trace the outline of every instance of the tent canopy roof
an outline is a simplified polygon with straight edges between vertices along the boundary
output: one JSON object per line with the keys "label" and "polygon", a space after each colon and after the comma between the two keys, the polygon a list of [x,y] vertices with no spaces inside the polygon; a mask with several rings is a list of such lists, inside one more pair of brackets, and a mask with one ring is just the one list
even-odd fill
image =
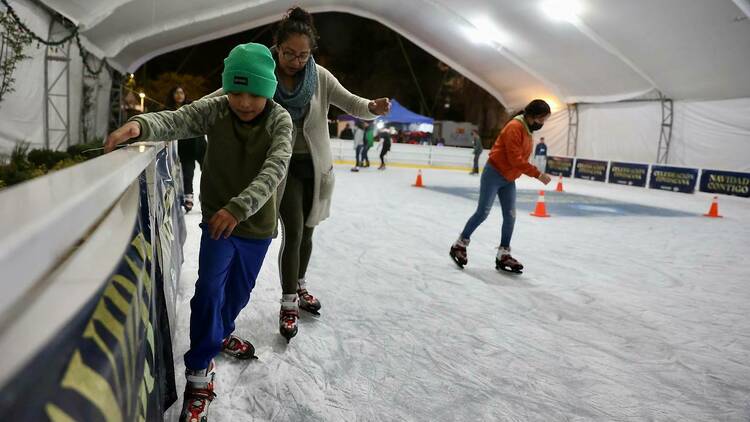
{"label": "tent canopy roof", "polygon": [[[401,105],[396,99],[391,98],[391,111],[386,115],[377,118],[378,121],[409,124],[412,123],[434,124],[434,119],[414,112]],[[337,117],[337,121],[358,121],[359,119],[353,116],[346,114],[342,114]]]}
{"label": "tent canopy roof", "polygon": [[[480,85],[507,106],[518,107],[535,98],[546,98],[559,107],[562,102],[605,102],[644,97],[660,92],[673,99],[704,100],[750,97],[750,0],[687,1],[683,0],[467,0],[459,2],[447,0],[413,0],[408,2],[391,0],[309,0],[301,5],[312,12],[345,12],[376,20],[398,32]],[[40,0],[81,26],[84,43],[100,56],[109,57],[116,68],[132,71],[151,58],[169,51],[277,21],[295,1],[199,0]],[[546,11],[557,13],[558,20],[547,15]]]}
{"label": "tent canopy roof", "polygon": [[431,124],[435,121],[432,118],[418,114],[406,108],[395,99],[391,99],[391,109],[390,113],[378,119],[385,122],[406,123],[422,123]]}

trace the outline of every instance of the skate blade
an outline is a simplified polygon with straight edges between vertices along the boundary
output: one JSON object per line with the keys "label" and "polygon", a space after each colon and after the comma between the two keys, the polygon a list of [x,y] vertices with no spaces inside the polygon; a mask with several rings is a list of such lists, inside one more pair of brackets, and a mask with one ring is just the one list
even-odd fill
{"label": "skate blade", "polygon": [[461,264],[458,260],[457,258],[450,254],[449,255],[453,261],[460,269],[464,269],[464,264]]}
{"label": "skate blade", "polygon": [[254,354],[248,357],[240,357],[233,354],[229,352],[225,351],[222,350],[222,354],[235,360],[243,361],[246,360],[258,360],[258,356]]}
{"label": "skate blade", "polygon": [[517,274],[523,274],[523,267],[519,268],[515,268],[507,267],[501,265],[497,265],[496,264],[495,269],[499,271],[505,271],[506,273]]}
{"label": "skate blade", "polygon": [[287,342],[288,345],[290,341],[290,340],[295,337],[298,333],[298,329],[293,330],[295,331],[289,333],[281,332],[280,331],[281,336],[285,338]]}
{"label": "skate blade", "polygon": [[302,310],[313,315],[314,316],[318,317],[321,316],[320,312],[317,310],[300,307],[300,310]]}
{"label": "skate blade", "polygon": [[506,268],[502,266],[499,266],[495,269],[510,273],[515,274],[523,274],[523,273],[522,269],[518,269]]}

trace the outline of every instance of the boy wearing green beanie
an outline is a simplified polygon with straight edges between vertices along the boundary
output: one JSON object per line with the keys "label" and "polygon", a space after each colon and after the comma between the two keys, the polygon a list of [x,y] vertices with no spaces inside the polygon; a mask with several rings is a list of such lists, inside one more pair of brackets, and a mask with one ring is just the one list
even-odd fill
{"label": "boy wearing green beanie", "polygon": [[292,122],[287,111],[272,100],[276,89],[275,62],[268,48],[260,44],[250,43],[236,46],[225,60],[222,81],[223,90],[228,95],[201,99],[174,111],[166,111],[135,116],[108,136],[105,147],[107,153],[126,140],[146,141],[163,141],[207,135],[208,145],[204,161],[200,195],[202,214],[199,272],[191,305],[190,334],[190,350],[184,355],[187,381],[181,420],[206,420],[209,406],[214,395],[215,356],[222,351],[238,359],[254,359],[254,347],[250,342],[233,334],[235,319],[248,301],[277,225],[276,189],[285,176],[291,154]]}

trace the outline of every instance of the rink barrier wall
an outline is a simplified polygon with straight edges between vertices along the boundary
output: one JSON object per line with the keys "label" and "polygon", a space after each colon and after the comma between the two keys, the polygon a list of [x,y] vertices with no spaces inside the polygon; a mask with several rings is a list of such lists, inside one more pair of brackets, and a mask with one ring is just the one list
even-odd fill
{"label": "rink barrier wall", "polygon": [[[556,176],[572,177],[599,182],[685,193],[694,193],[697,187],[702,192],[745,197],[750,197],[750,173],[734,172],[728,171],[646,163],[600,160],[581,157],[559,156],[548,156],[546,173]],[[473,163],[473,152],[471,148],[443,146],[400,144],[393,144],[385,160],[389,167],[442,169],[447,170],[471,171]],[[331,139],[331,149],[334,160],[337,164],[355,165],[355,151],[351,140]],[[373,166],[379,165],[379,150],[376,144],[370,150],[368,155]],[[487,160],[489,151],[485,149],[480,157],[480,170]]]}
{"label": "rink barrier wall", "polygon": [[[0,278],[13,296],[0,304],[0,347],[4,355],[4,365],[0,366],[0,411],[7,420],[24,421],[51,420],[163,420],[163,413],[176,399],[170,320],[174,318],[175,292],[182,262],[182,247],[185,237],[184,220],[180,210],[182,187],[175,143],[134,145],[55,173],[0,191],[0,207],[5,217],[0,228]],[[41,268],[29,269],[29,262]]]}
{"label": "rink barrier wall", "polygon": [[711,170],[703,169],[701,175],[699,189],[703,192],[738,196],[746,198],[750,198],[750,173],[744,173],[715,170]]}
{"label": "rink barrier wall", "polygon": [[575,162],[575,172],[574,174],[575,178],[584,179],[594,181],[603,182],[607,181],[607,177],[609,162],[597,160],[577,159]]}
{"label": "rink barrier wall", "polygon": [[646,187],[650,168],[649,164],[631,163],[612,161],[609,166],[608,179],[608,183],[619,184],[640,187]]}

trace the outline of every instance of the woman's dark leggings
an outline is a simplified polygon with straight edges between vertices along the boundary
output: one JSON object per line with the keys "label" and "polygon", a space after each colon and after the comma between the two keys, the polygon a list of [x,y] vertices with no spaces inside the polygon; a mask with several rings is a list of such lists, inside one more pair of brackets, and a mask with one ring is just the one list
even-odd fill
{"label": "woman's dark leggings", "polygon": [[199,137],[200,138],[195,138],[180,140],[178,142],[178,154],[182,169],[184,189],[184,194],[193,194],[193,182],[196,160],[202,169],[202,164],[206,149],[206,143],[204,139]]}
{"label": "woman's dark leggings", "polygon": [[295,294],[298,287],[298,280],[304,278],[312,251],[312,237],[314,228],[305,226],[305,222],[312,207],[314,192],[314,175],[311,162],[298,161],[293,158],[291,162],[283,195],[280,205],[280,215],[283,226],[283,240],[280,258],[281,283],[283,294]]}

